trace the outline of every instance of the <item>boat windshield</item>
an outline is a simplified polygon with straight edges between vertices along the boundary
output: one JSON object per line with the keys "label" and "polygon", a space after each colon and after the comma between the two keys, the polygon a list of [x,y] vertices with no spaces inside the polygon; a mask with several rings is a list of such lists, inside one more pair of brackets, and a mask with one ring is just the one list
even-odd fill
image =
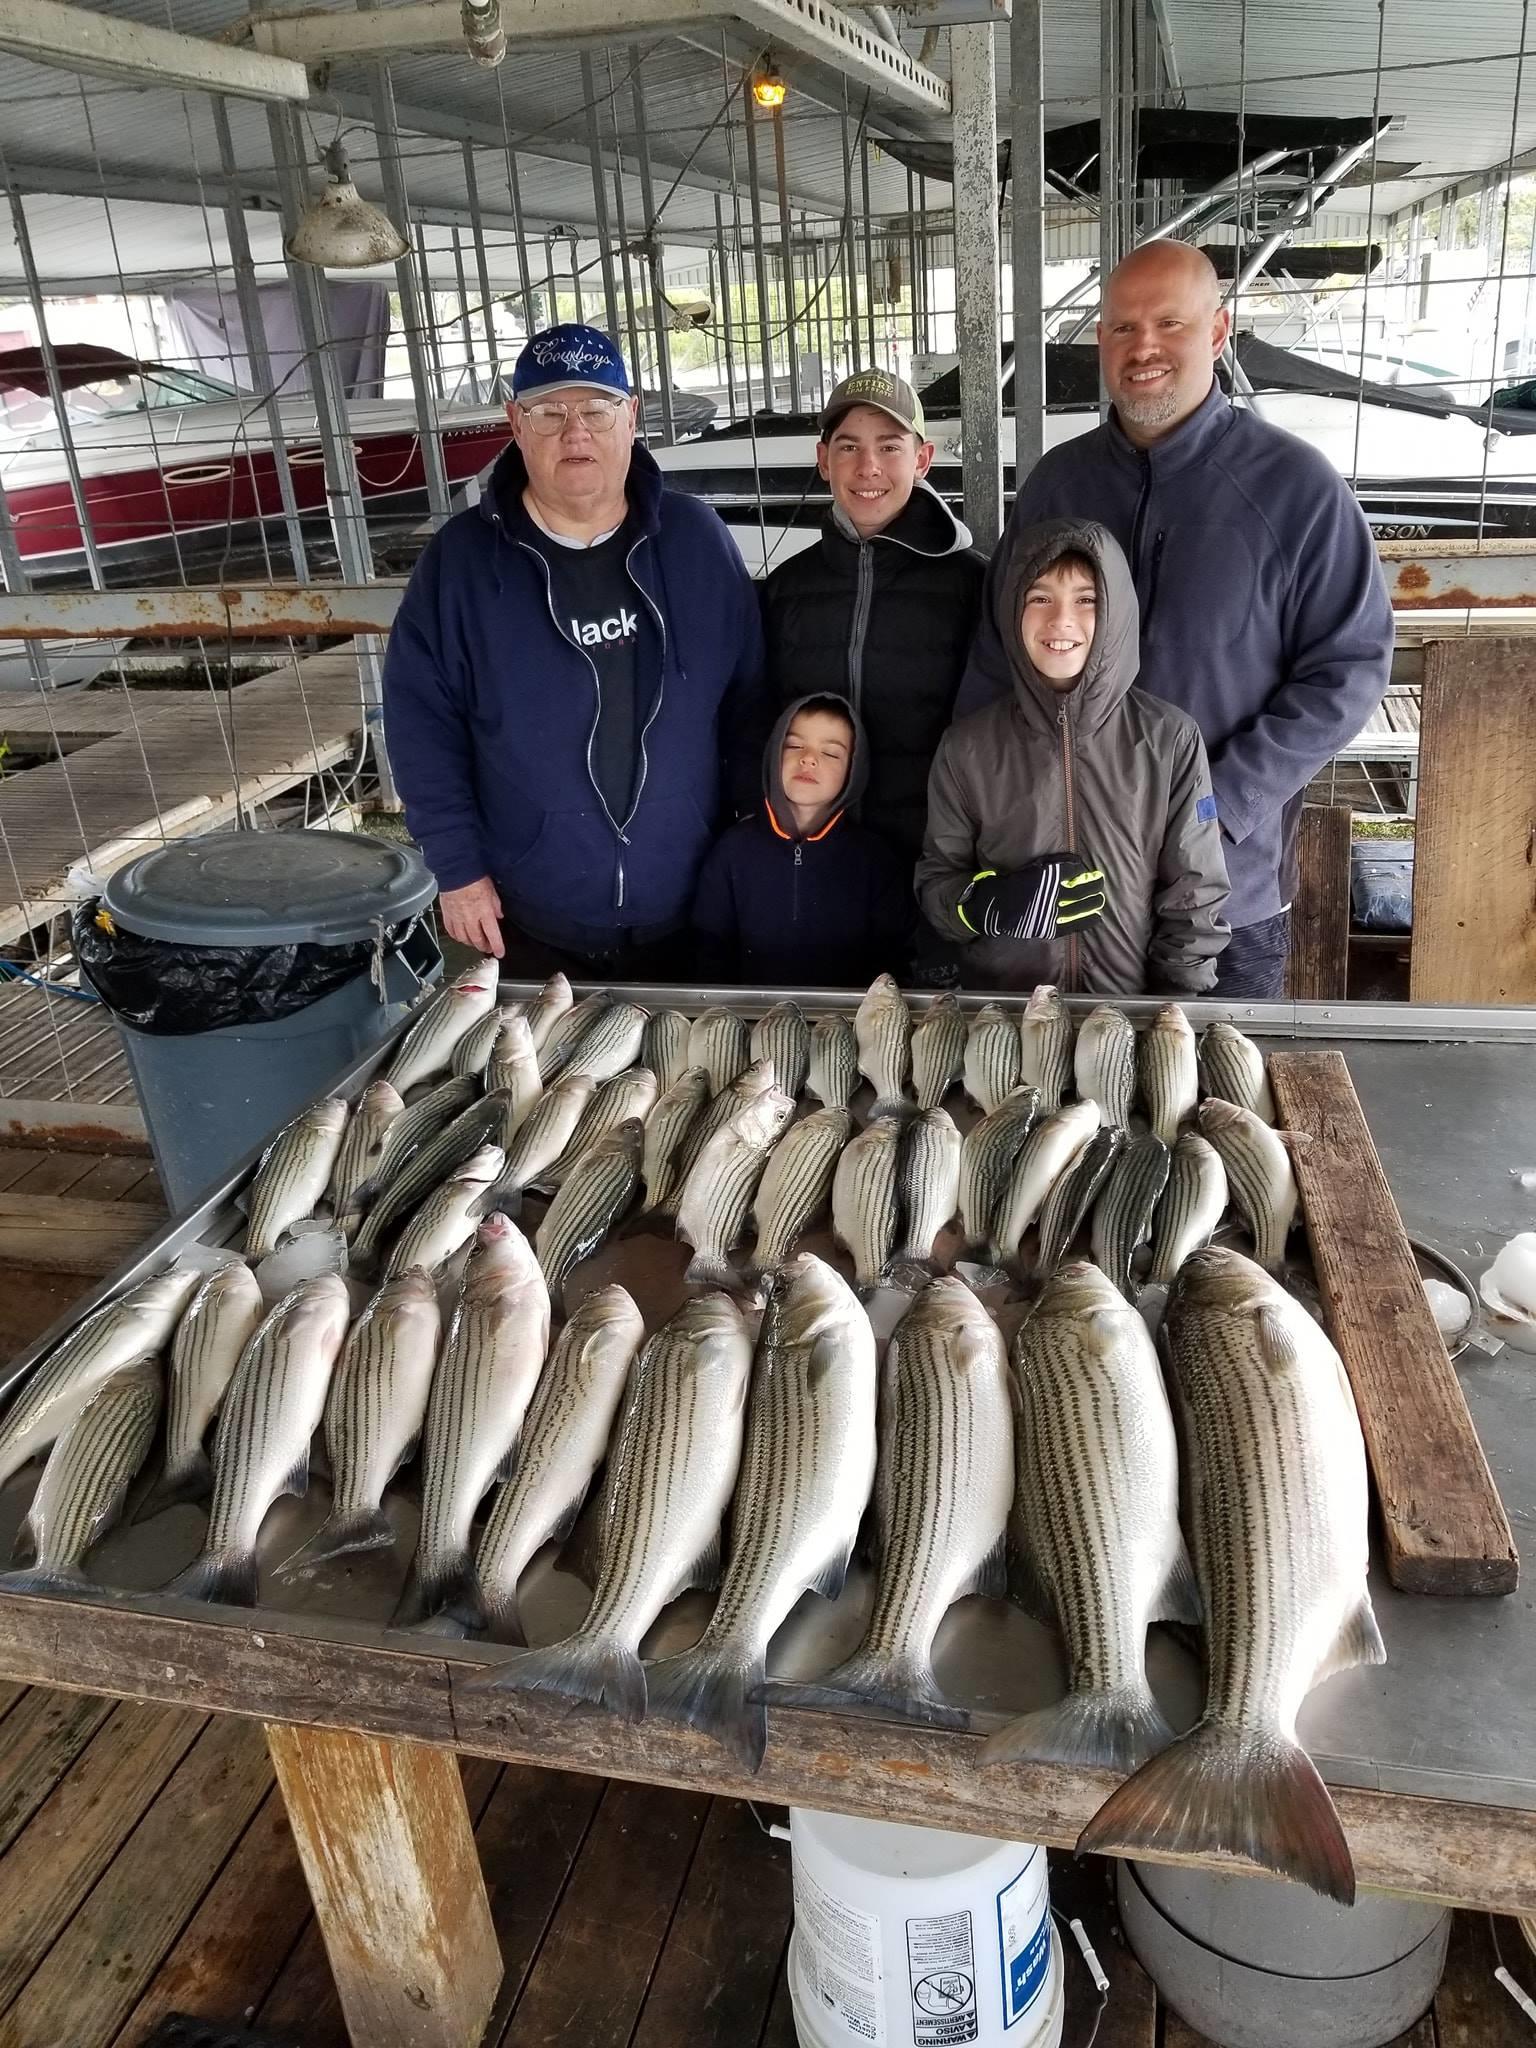
{"label": "boat windshield", "polygon": [[[86,425],[110,416],[155,411],[239,397],[234,387],[194,372],[157,364],[106,370],[87,382],[75,384],[64,392],[67,415],[72,425]],[[14,434],[31,434],[47,430],[55,424],[52,400],[47,393],[37,394],[18,385],[0,390],[0,404],[5,429]]]}

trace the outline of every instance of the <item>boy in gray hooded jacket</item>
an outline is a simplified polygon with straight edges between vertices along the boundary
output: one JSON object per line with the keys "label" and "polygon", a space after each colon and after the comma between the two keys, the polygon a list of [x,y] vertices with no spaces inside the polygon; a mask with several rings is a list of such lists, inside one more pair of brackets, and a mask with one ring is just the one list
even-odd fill
{"label": "boy in gray hooded jacket", "polygon": [[1098,994],[1197,993],[1210,989],[1230,930],[1222,915],[1228,884],[1205,749],[1189,716],[1133,687],[1139,663],[1137,599],[1123,552],[1105,527],[1062,519],[1022,534],[997,593],[997,625],[1010,662],[1012,692],[950,728],[940,745],[930,776],[927,833],[916,885],[924,913],[938,931],[961,943],[961,977],[967,985],[1026,989],[1042,982]]}

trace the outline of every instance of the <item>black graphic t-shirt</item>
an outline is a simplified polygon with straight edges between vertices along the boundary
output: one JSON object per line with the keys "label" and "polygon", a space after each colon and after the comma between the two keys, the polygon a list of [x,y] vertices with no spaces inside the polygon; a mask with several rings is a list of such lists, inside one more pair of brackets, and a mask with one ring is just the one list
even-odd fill
{"label": "black graphic t-shirt", "polygon": [[626,570],[626,558],[635,538],[629,521],[605,540],[587,548],[568,547],[540,531],[536,540],[549,566],[555,614],[561,628],[591,660],[597,676],[600,706],[591,752],[591,771],[613,820],[621,824],[630,813],[639,765],[639,739],[644,717],[659,682],[661,650],[654,614]]}

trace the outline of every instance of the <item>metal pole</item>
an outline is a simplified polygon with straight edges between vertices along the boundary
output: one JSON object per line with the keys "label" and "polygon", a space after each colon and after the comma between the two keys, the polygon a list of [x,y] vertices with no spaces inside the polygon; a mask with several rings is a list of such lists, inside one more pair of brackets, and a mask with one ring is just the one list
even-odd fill
{"label": "metal pole", "polygon": [[[915,186],[913,173],[909,167],[906,173],[906,195],[907,199],[909,290],[911,305],[911,349],[914,359],[919,350],[919,256],[917,222],[915,208]],[[1016,0],[1016,6],[1028,6],[1031,0]]]}
{"label": "metal pole", "polygon": [[1135,140],[1137,92],[1137,0],[1121,0],[1121,17],[1118,48],[1119,70],[1119,113],[1120,231],[1123,253],[1134,245],[1138,235],[1137,206],[1138,185]]}
{"label": "metal pole", "polygon": [[[644,238],[648,249],[657,379],[660,391],[664,445],[670,445],[676,440],[670,336],[667,325],[664,254],[656,235],[655,208],[644,96],[641,80],[642,61],[639,48],[631,45],[629,53],[631,68],[631,100],[639,167]],[[720,208],[718,194],[715,202],[717,237],[720,230]],[[725,277],[722,257],[722,283]]]}
{"label": "metal pole", "polygon": [[459,326],[465,353],[465,373],[472,402],[479,403],[479,381],[474,362],[474,343],[460,229],[456,225],[452,229],[452,248],[459,303]]}
{"label": "metal pole", "polygon": [[931,352],[931,301],[929,267],[930,253],[926,176],[919,173],[919,227],[918,236],[920,257],[922,345],[924,353]]}
{"label": "metal pole", "polygon": [[[510,205],[512,211],[517,249],[520,295],[520,327],[525,340],[533,334],[539,322],[539,314],[529,268],[525,218],[523,211],[519,170],[516,152],[509,145],[505,151]],[[548,265],[548,246],[546,242],[546,282]]]}
{"label": "metal pole", "polygon": [[791,410],[798,413],[803,410],[801,371],[795,326],[794,295],[793,234],[788,198],[782,107],[777,105],[772,111],[772,119],[779,222],[781,260],[785,305],[784,329],[788,356]]}
{"label": "metal pole", "polygon": [[845,79],[843,85],[842,138],[844,205],[842,247],[845,286],[844,305],[850,339],[851,367],[856,371],[863,366],[859,332],[859,296],[856,274],[853,190],[853,154],[850,134],[847,84]]}
{"label": "metal pole", "polygon": [[869,358],[873,365],[877,360],[873,235],[869,180],[869,141],[866,133],[860,144],[861,176],[861,194],[864,224],[864,269],[866,289],[866,327]]}
{"label": "metal pole", "polygon": [[620,331],[618,306],[597,105],[594,68],[590,54],[584,51],[581,58],[580,75],[586,115],[594,205],[608,334],[616,338]]}
{"label": "metal pole", "polygon": [[262,395],[293,574],[300,582],[310,580],[300,516],[285,439],[280,405],[265,335],[261,304],[244,214],[236,189],[238,170],[225,98],[213,95],[210,104],[221,167],[229,192],[223,211],[246,354],[255,390]]}
{"label": "metal pole", "polygon": [[[730,272],[723,221],[721,198],[717,192],[714,199],[716,251],[720,285],[720,307],[730,416],[734,418],[736,410],[736,386],[733,337],[730,304]],[[750,411],[750,392],[746,403]]]}
{"label": "metal pole", "polygon": [[770,291],[767,267],[757,149],[756,118],[750,87],[743,91],[743,102],[758,317],[759,341],[762,357],[762,378],[765,395],[765,410],[775,410],[775,391],[770,326]]}
{"label": "metal pole", "polygon": [[1043,61],[1042,0],[1015,0],[1010,28],[1013,315],[1014,340],[1012,406],[1014,416],[1016,488],[1044,453],[1045,401],[1043,291],[1044,286]]}
{"label": "metal pole", "polygon": [[1099,272],[1101,280],[1107,280],[1122,252],[1118,214],[1120,197],[1120,125],[1118,116],[1119,42],[1121,0],[1100,0],[1099,183]]}
{"label": "metal pole", "polygon": [[446,400],[447,388],[441,352],[436,297],[432,284],[427,245],[427,223],[418,221],[406,228],[414,253],[414,263],[421,310],[421,334],[431,371],[433,391],[438,402]]}
{"label": "metal pole", "polygon": [[614,154],[613,191],[626,329],[631,361],[631,374],[635,389],[641,394],[641,432],[646,433],[646,408],[643,394],[641,352],[631,272],[626,204],[624,196],[621,140],[618,127],[616,101],[613,97],[612,54],[608,59],[610,95],[609,105],[613,128]]}
{"label": "metal pole", "polygon": [[996,196],[997,176],[994,28],[989,24],[951,27],[951,82],[954,101],[953,132],[957,343],[961,362],[961,427],[963,483],[966,517],[978,546],[989,551],[1000,537],[1002,508],[1001,387],[998,369],[999,243]]}
{"label": "metal pole", "polygon": [[495,328],[493,296],[489,276],[473,143],[467,140],[462,145],[467,204],[471,219],[471,239],[476,265],[482,323],[488,350],[486,399],[494,398],[499,372],[499,347]]}

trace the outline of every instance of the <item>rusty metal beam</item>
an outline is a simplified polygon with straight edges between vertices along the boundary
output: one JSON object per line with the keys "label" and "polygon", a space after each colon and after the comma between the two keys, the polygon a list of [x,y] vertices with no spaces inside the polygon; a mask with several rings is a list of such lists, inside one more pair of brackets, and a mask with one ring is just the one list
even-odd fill
{"label": "rusty metal beam", "polygon": [[364,585],[325,584],[54,591],[0,594],[0,638],[44,641],[56,638],[110,639],[128,637],[187,638],[232,634],[241,638],[280,639],[292,636],[377,634],[389,631],[405,587],[403,580]]}
{"label": "rusty metal beam", "polygon": [[1526,540],[1385,542],[1377,543],[1394,611],[1505,609],[1536,606],[1536,549]]}

